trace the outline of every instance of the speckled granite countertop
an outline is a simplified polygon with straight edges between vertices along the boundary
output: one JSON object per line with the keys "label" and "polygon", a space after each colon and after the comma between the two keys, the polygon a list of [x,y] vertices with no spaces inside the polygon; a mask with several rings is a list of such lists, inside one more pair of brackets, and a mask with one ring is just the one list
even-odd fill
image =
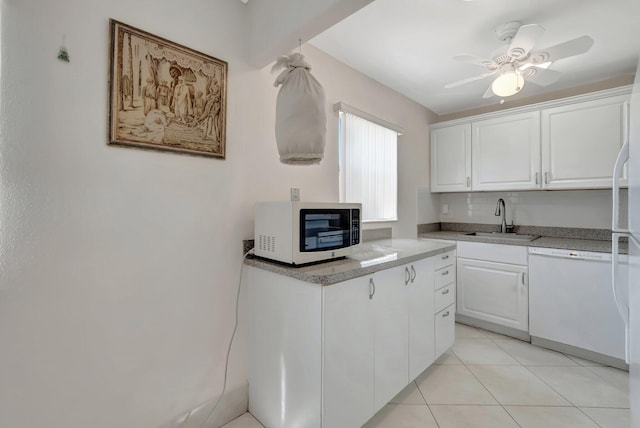
{"label": "speckled granite countertop", "polygon": [[300,267],[294,267],[256,257],[246,259],[245,264],[272,272],[304,281],[321,285],[329,285],[362,276],[436,255],[455,249],[455,243],[450,243],[427,240],[413,239],[382,239],[363,243],[352,255],[344,259]]}
{"label": "speckled granite countertop", "polygon": [[[536,247],[566,249],[581,251],[586,251],[607,253],[611,253],[611,241],[604,240],[584,239],[553,237],[540,237],[530,241],[515,240],[495,238],[488,238],[476,236],[468,236],[465,231],[451,231],[436,231],[419,234],[419,238],[424,238],[454,241],[464,241],[490,243],[531,247]],[[620,254],[627,254],[628,250],[626,243],[620,243]]]}

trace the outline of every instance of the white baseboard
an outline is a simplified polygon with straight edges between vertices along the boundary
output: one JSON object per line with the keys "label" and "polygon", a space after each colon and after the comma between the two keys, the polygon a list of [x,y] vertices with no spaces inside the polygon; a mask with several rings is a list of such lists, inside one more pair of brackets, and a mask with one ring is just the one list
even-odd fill
{"label": "white baseboard", "polygon": [[186,412],[167,424],[162,425],[160,428],[218,428],[224,425],[248,411],[248,383],[226,392],[215,411],[210,416],[209,414],[219,397],[213,399],[201,404],[190,411]]}

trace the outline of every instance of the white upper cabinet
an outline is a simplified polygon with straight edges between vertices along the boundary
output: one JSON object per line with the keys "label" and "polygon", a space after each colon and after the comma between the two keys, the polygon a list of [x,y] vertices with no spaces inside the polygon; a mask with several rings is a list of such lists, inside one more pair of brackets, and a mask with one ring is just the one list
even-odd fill
{"label": "white upper cabinet", "polygon": [[472,123],[472,189],[477,191],[500,190],[528,190],[538,188],[540,161],[540,119],[539,112],[535,111],[479,121]]}
{"label": "white upper cabinet", "polygon": [[583,102],[542,110],[542,157],[543,189],[607,188],[611,188],[613,167],[617,154],[628,135],[628,110],[629,96],[624,95]]}
{"label": "white upper cabinet", "polygon": [[[433,125],[431,132],[431,192],[499,191],[581,189],[611,188],[614,162],[621,147],[628,138],[630,87],[622,87],[599,92],[486,114]],[[621,186],[627,187],[626,171],[621,182]]]}
{"label": "white upper cabinet", "polygon": [[471,190],[471,123],[431,130],[431,192],[462,192]]}

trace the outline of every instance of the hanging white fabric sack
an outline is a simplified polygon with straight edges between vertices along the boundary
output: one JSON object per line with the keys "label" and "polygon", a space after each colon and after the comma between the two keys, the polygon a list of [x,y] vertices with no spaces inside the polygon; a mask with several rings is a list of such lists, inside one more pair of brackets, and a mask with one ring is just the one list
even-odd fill
{"label": "hanging white fabric sack", "polygon": [[310,73],[310,66],[298,52],[288,56],[280,57],[272,68],[272,72],[285,68],[278,76],[274,84],[275,87],[282,85],[277,97],[275,132],[277,144],[281,162],[285,164],[300,165],[318,164],[323,159],[325,143],[326,125],[325,98],[324,90],[320,84]]}

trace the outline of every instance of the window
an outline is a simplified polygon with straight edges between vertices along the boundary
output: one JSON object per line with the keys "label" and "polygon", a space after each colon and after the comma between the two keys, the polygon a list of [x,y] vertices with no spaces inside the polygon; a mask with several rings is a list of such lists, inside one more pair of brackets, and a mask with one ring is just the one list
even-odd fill
{"label": "window", "polygon": [[[397,138],[400,133],[399,128],[359,111],[339,103],[337,108],[340,112],[339,135],[340,183],[340,202],[362,203],[362,217],[364,222],[387,221],[397,221]],[[367,119],[374,119],[376,123]]]}

